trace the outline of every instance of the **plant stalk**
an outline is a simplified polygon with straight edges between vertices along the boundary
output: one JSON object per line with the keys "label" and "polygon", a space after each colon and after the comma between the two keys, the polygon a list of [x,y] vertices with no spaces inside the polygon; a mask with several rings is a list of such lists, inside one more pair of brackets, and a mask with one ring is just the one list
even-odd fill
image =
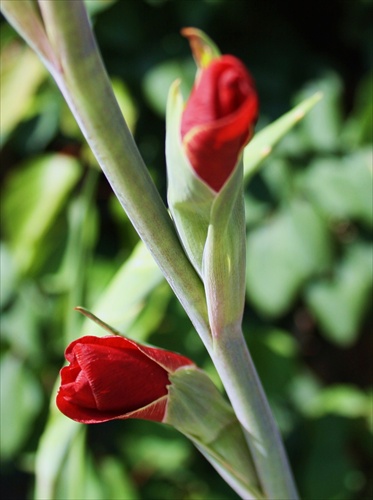
{"label": "plant stalk", "polygon": [[207,348],[211,347],[211,337],[208,322],[202,282],[184,253],[167,210],[146,168],[117,103],[94,38],[83,2],[76,0],[74,2],[38,0],[48,36],[58,60],[58,66],[53,68],[52,74],[113,190],[135,228],[153,256],[173,290],[187,312]]}
{"label": "plant stalk", "polygon": [[240,422],[253,457],[259,478],[266,497],[271,500],[297,500],[298,496],[282,440],[260,380],[240,327],[230,327],[223,332],[214,340],[213,349],[211,355],[237,417]]}

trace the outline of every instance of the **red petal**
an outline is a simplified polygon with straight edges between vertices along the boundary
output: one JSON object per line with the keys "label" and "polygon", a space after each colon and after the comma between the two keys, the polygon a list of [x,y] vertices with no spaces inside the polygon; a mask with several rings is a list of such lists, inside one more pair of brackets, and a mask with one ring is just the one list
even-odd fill
{"label": "red petal", "polygon": [[161,421],[163,417],[165,404],[159,402],[167,399],[168,373],[182,366],[193,364],[190,360],[177,354],[159,349],[142,346],[131,340],[118,336],[98,337],[86,336],[71,343],[66,350],[65,355],[71,364],[61,370],[61,386],[57,396],[57,405],[64,414],[75,420],[86,423],[92,423],[101,422],[117,418],[144,418]]}
{"label": "red petal", "polygon": [[195,366],[194,362],[187,358],[177,353],[157,348],[154,348],[138,344],[138,348],[147,356],[159,365],[163,367],[168,373],[172,373],[182,366],[186,366],[190,365]]}
{"label": "red petal", "polygon": [[63,414],[80,423],[89,424],[101,423],[117,419],[126,419],[135,418],[154,421],[158,422],[162,422],[165,415],[167,402],[167,395],[138,410],[132,412],[121,414],[117,412],[107,412],[95,410],[88,410],[83,407],[77,406],[65,399],[59,392],[57,396],[56,402],[59,409]]}
{"label": "red petal", "polygon": [[182,117],[181,128],[181,133],[186,152],[190,162],[197,175],[216,191],[220,190],[232,172],[237,162],[242,149],[252,136],[254,125],[257,117],[258,107],[257,96],[252,79],[243,64],[233,56],[223,56],[212,63],[202,72],[201,77],[193,90]]}

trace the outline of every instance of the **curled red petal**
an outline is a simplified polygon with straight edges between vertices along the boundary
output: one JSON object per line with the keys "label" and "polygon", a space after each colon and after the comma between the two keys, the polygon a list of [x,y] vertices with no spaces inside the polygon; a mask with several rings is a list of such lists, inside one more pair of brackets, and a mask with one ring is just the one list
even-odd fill
{"label": "curled red petal", "polygon": [[101,411],[90,409],[75,405],[64,398],[59,391],[57,395],[56,402],[59,409],[63,414],[76,421],[85,424],[96,424],[118,419],[121,420],[134,418],[158,422],[162,422],[166,412],[167,400],[167,396],[162,397],[146,406],[132,412],[127,412],[122,414],[117,412]]}
{"label": "curled red petal", "polygon": [[206,69],[202,71],[189,99],[183,114],[181,124],[181,134],[186,153],[193,168],[199,177],[213,189],[218,192],[227,180],[235,167],[242,149],[251,138],[258,113],[258,100],[253,81],[250,75],[242,63],[236,58],[232,56],[222,56],[211,63]]}
{"label": "curled red petal", "polygon": [[96,337],[92,336],[87,336],[74,341],[67,347],[65,355],[70,364],[61,370],[61,384],[56,401],[58,407],[64,414],[73,419],[85,423],[96,423],[114,419],[131,418],[141,418],[161,421],[163,417],[167,396],[168,392],[167,387],[169,383],[168,374],[178,367],[193,364],[190,360],[180,355],[165,350],[140,345],[133,341],[119,336]]}
{"label": "curled red petal", "polygon": [[163,367],[168,373],[172,373],[182,366],[190,365],[195,366],[195,363],[186,357],[174,352],[162,349],[154,348],[138,344],[137,343],[139,349],[142,352],[159,365]]}

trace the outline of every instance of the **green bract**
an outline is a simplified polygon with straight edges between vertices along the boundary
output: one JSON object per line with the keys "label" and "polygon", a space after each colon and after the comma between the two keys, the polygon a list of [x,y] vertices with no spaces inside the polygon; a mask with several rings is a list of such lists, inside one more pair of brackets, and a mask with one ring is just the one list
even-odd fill
{"label": "green bract", "polygon": [[179,369],[169,376],[171,384],[168,388],[168,400],[166,414],[164,422],[170,424],[189,438],[217,469],[231,486],[245,498],[259,499],[263,497],[259,490],[257,475],[240,425],[232,409],[222,396],[205,372],[197,368],[189,367]]}
{"label": "green bract", "polygon": [[166,153],[168,172],[168,199],[169,207],[181,241],[190,260],[204,282],[210,323],[213,335],[218,335],[228,325],[236,324],[241,321],[244,304],[245,248],[245,234],[244,207],[242,189],[242,163],[240,159],[233,172],[221,190],[217,193],[212,190],[195,174],[183,149],[180,134],[180,125],[183,108],[183,101],[176,81],[170,91],[167,109],[167,122]]}

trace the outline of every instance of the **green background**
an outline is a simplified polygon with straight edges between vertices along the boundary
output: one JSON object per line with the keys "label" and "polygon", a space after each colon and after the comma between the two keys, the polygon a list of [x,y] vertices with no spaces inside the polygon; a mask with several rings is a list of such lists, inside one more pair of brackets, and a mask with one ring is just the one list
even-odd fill
{"label": "green background", "polygon": [[[145,161],[164,199],[166,191],[164,150],[165,130],[164,116],[168,87],[175,78],[182,77],[185,96],[193,83],[195,68],[187,42],[178,33],[183,26],[201,27],[225,53],[235,54],[246,63],[256,81],[261,105],[258,131],[307,96],[321,89],[325,97],[301,123],[285,137],[247,187],[247,301],[243,330],[283,434],[302,499],[363,499],[372,497],[371,453],[372,443],[371,363],[372,347],[370,305],[372,293],[372,172],[371,29],[368,22],[373,7],[369,0],[316,2],[235,0],[103,1],[87,1],[100,48],[119,101]],[[113,324],[130,337],[186,354],[217,378],[198,337],[167,284],[146,268],[146,257],[131,254],[139,240],[92,157],[56,87],[38,61],[3,20],[1,27],[1,308],[1,451],[3,494],[6,499],[41,498],[41,490],[58,499],[233,499],[237,497],[186,439],[168,427],[141,421],[124,421],[86,427],[76,426],[56,413],[53,394],[66,345],[76,337],[93,331],[72,308],[78,304],[93,309],[122,264],[127,266],[109,299]]]}

